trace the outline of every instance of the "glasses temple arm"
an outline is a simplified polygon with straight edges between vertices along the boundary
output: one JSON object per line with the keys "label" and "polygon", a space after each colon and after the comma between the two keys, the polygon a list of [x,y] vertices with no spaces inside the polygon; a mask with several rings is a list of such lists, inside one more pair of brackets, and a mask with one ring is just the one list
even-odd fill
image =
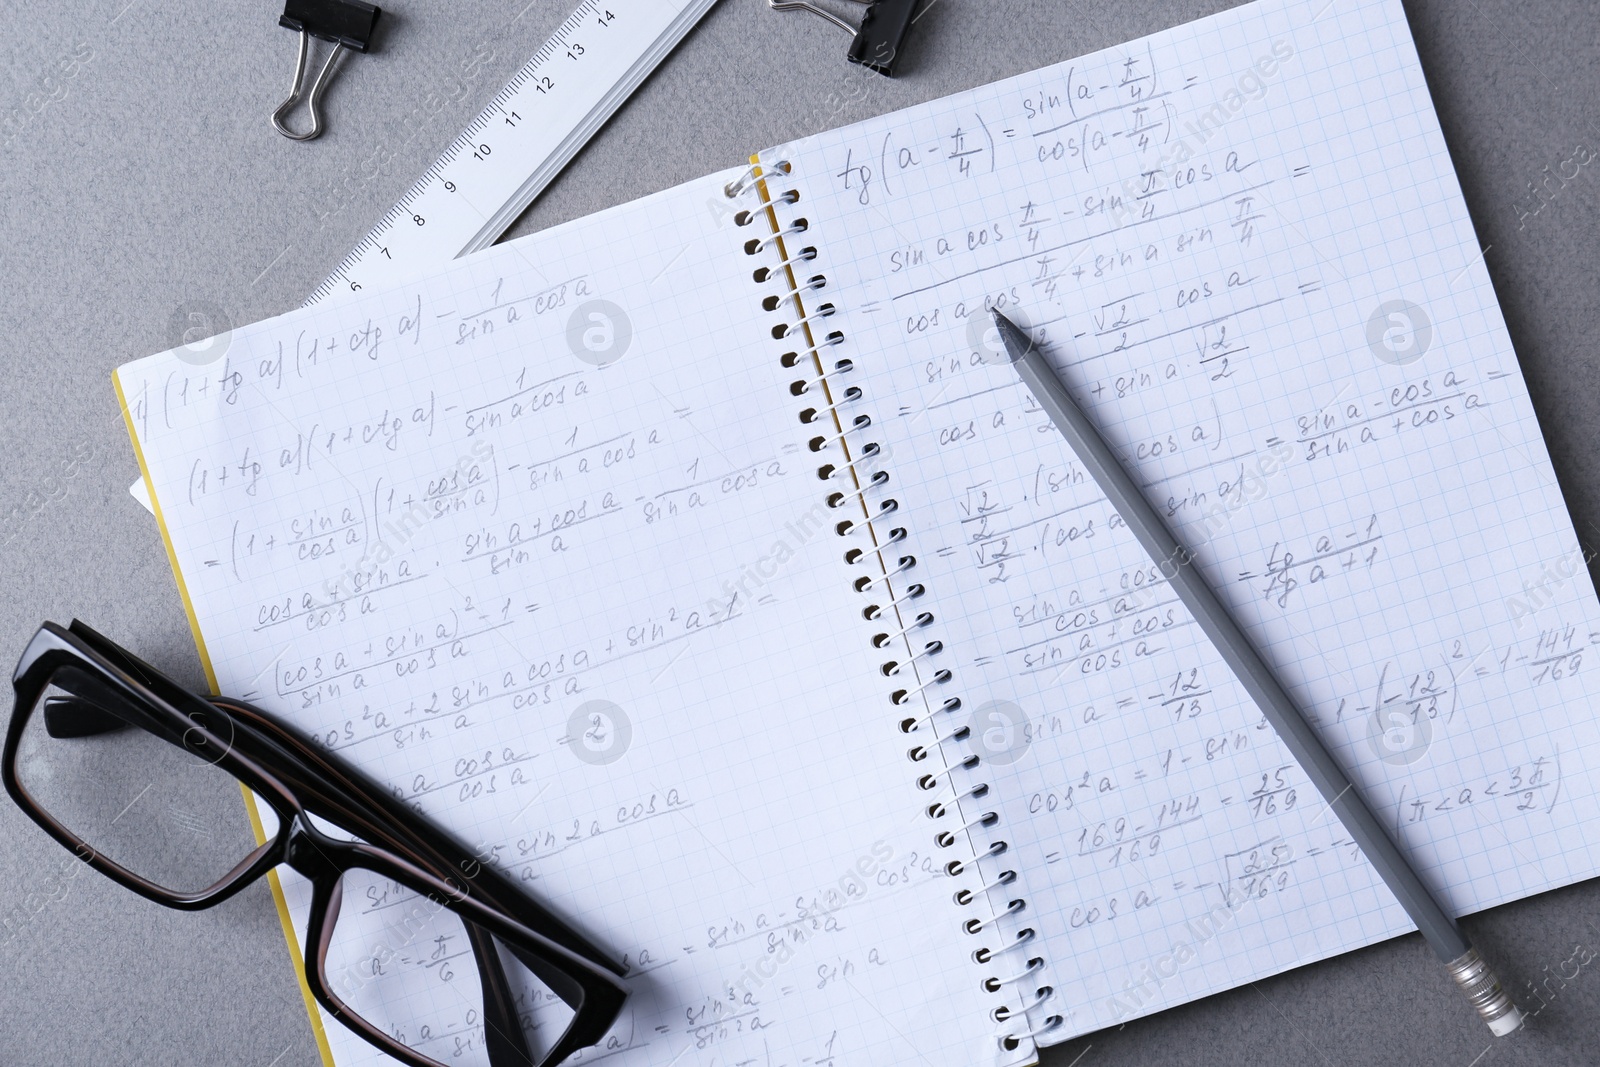
{"label": "glasses temple arm", "polygon": [[[359,819],[361,825],[345,825],[347,829],[373,843],[425,860],[424,867],[445,881],[469,883],[477,894],[569,950],[620,977],[627,973],[623,967],[569,924],[522,891],[498,871],[423,822],[416,812],[338,764],[252,706],[224,698],[214,698],[211,702],[230,714],[238,726],[240,741],[258,740],[250,754],[318,802],[307,809],[333,823],[344,825]],[[310,777],[294,769],[303,766]]]}
{"label": "glasses temple arm", "polygon": [[[548,930],[545,935],[599,967],[621,976],[625,971],[573,929],[474,858],[453,866],[437,835],[418,831],[413,814],[366,782],[358,780],[255,708],[219,698],[197,698],[185,690],[167,694],[170,684],[155,686],[156,694],[170,703],[175,696],[202,700],[231,718],[233,745],[288,784],[309,811],[370,842],[408,856],[453,885],[464,871],[483,898],[511,914],[530,910]],[[47,697],[42,710],[47,733],[54,738],[91,737],[137,726],[183,748],[185,735],[161,726],[116,687],[85,670],[74,679],[74,692]],[[484,996],[486,1035],[491,1067],[513,1067],[534,1062],[516,1010],[516,1002],[491,933],[463,917],[479,970]],[[585,985],[553,963],[509,943],[507,949],[576,1012],[590,997]],[[151,669],[76,620],[72,628],[120,667],[149,686]],[[607,1026],[577,1028],[577,1017],[558,1043],[566,1049],[561,1058],[600,1039]]]}

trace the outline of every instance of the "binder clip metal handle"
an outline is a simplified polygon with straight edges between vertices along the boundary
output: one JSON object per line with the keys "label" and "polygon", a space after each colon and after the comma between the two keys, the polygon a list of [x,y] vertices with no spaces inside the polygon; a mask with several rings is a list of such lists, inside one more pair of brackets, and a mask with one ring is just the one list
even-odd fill
{"label": "binder clip metal handle", "polygon": [[[858,32],[858,28],[837,15],[806,0],[768,0],[771,8],[778,11],[786,11],[802,10],[818,15],[853,36]],[[874,0],[852,0],[852,2],[860,4],[865,7],[870,5]]]}
{"label": "binder clip metal handle", "polygon": [[770,7],[779,11],[807,11],[823,18],[854,37],[846,57],[850,61],[889,77],[894,76],[894,67],[916,15],[917,0],[850,0],[865,7],[860,26],[853,26],[844,19],[808,0],[769,0]]}
{"label": "binder clip metal handle", "polygon": [[[280,26],[299,32],[299,44],[295,73],[289,97],[271,114],[272,125],[283,136],[297,141],[315,139],[323,130],[320,102],[340,58],[346,49],[366,53],[382,9],[359,0],[286,0],[285,9],[279,20]],[[330,42],[334,46],[306,94],[304,90],[312,37]],[[311,125],[307,132],[296,132],[285,123],[288,115],[301,101],[306,99]]]}

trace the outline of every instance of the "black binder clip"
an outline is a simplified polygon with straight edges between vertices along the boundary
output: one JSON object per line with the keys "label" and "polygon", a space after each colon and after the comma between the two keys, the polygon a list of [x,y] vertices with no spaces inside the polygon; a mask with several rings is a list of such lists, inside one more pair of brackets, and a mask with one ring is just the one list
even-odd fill
{"label": "black binder clip", "polygon": [[850,61],[889,77],[894,75],[894,66],[916,15],[917,0],[850,0],[865,7],[860,26],[853,26],[844,19],[807,0],[769,0],[770,7],[780,11],[803,10],[820,16],[853,36],[847,57]]}
{"label": "black binder clip", "polygon": [[[323,128],[319,105],[337,61],[346,49],[366,53],[381,10],[376,6],[356,0],[287,0],[279,25],[297,31],[300,37],[296,69],[290,95],[272,114],[272,124],[283,136],[296,140],[309,140],[319,136]],[[295,133],[285,124],[285,116],[302,100],[312,37],[333,43],[334,47],[309,90],[307,105],[311,121],[309,132]]]}

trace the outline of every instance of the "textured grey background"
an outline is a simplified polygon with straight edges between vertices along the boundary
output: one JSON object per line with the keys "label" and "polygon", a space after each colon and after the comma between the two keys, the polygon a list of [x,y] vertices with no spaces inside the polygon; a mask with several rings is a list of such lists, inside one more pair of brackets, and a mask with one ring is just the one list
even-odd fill
{"label": "textured grey background", "polygon": [[[270,0],[218,5],[198,0],[95,0],[47,5],[5,0],[0,50],[0,644],[0,659],[18,653],[41,620],[80,617],[192,684],[204,684],[155,526],[125,492],[136,470],[107,377],[117,363],[174,345],[173,316],[212,308],[243,324],[296,306],[566,13],[570,0],[388,1],[377,54],[350,62],[330,93],[331,132],[313,144],[293,144],[270,131],[266,116],[284,95],[296,45]],[[1593,103],[1600,97],[1600,19],[1591,0],[1406,0],[1425,71],[1580,538],[1600,545],[1600,468],[1592,441],[1600,410],[1593,352],[1600,166],[1585,167],[1537,216],[1520,218],[1532,183],[1583,145],[1600,153]],[[142,902],[80,867],[10,806],[0,802],[0,1055],[5,1064],[227,1064],[304,1067],[317,1059],[270,898],[263,885],[211,912],[187,915]],[[724,0],[522,220],[514,233],[533,231],[741,161],[749,150],[987,82],[1231,7],[1227,0],[938,0],[921,21],[901,79],[889,83],[844,63],[845,36],[812,16],[771,14],[760,0]],[[1569,1064],[1600,1062],[1600,958],[1571,975],[1578,959],[1600,948],[1600,884],[1590,883],[1492,911],[1466,923],[1530,1010],[1542,1003],[1523,981],[1542,982],[1544,1006],[1529,1032],[1490,1048],[1415,934],[1051,1050],[1047,1067],[1125,1064]],[[485,44],[494,57],[464,77],[461,64]],[[449,101],[431,116],[420,105],[431,91]]]}

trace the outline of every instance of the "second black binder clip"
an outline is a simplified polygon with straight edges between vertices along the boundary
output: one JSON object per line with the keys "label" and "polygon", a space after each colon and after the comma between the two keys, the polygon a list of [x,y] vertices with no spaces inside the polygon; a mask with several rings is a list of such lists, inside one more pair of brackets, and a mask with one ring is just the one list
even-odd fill
{"label": "second black binder clip", "polygon": [[847,57],[850,61],[889,77],[894,76],[894,66],[915,17],[918,0],[849,0],[865,8],[860,25],[855,27],[839,16],[807,0],[769,0],[770,7],[780,11],[808,11],[825,19],[853,36]]}
{"label": "second black binder clip", "polygon": [[[287,0],[278,25],[298,32],[300,39],[295,73],[290,95],[271,115],[272,126],[282,135],[294,140],[309,140],[321,135],[323,124],[319,105],[338,60],[346,49],[366,53],[382,9],[359,0]],[[304,90],[312,37],[332,43],[334,47],[306,94]],[[286,123],[287,116],[305,96],[311,124],[307,132],[295,132]]]}

